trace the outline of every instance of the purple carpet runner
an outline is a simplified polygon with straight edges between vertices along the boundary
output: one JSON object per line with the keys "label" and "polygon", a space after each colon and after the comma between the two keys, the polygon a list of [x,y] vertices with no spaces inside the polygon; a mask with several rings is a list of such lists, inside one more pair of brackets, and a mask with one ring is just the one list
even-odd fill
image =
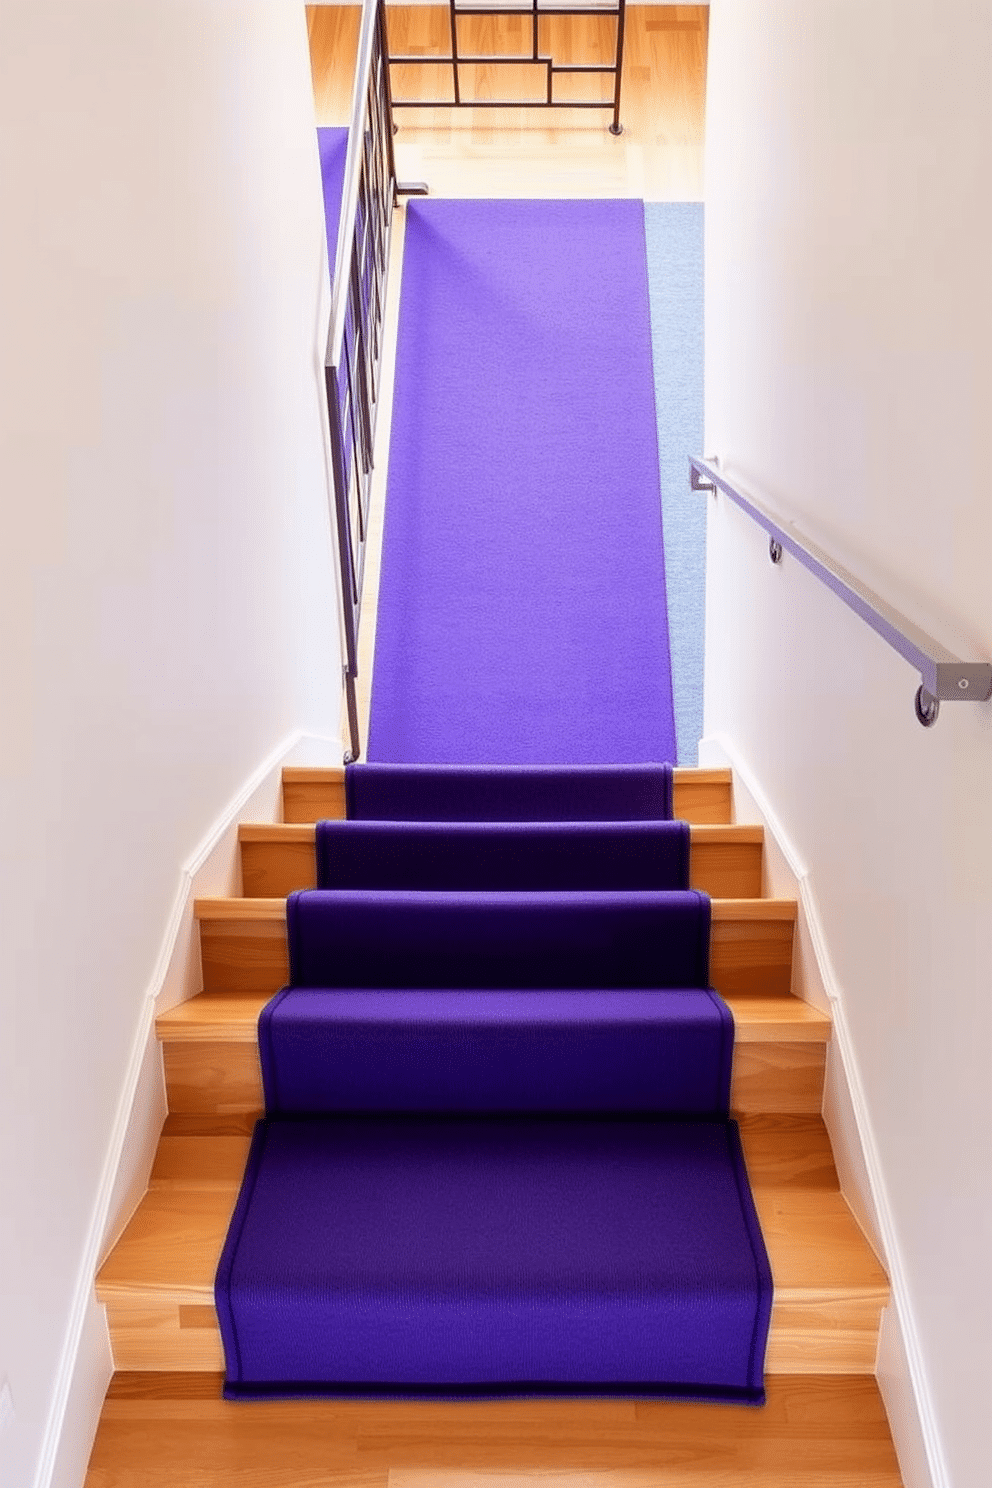
{"label": "purple carpet runner", "polygon": [[525,891],[495,892],[375,890],[313,891],[294,893],[286,903],[291,985],[298,987],[340,986],[369,988],[430,987],[442,989],[560,987],[579,988],[704,987],[708,984],[709,899],[693,891]]}
{"label": "purple carpet runner", "polygon": [[426,200],[407,205],[399,334],[367,757],[376,762],[565,765],[675,759],[657,438],[643,204],[632,200],[542,201]]}
{"label": "purple carpet runner", "polygon": [[673,778],[671,765],[530,767],[446,767],[442,770],[425,765],[369,764],[345,768],[347,818],[361,820],[507,822],[666,820],[672,817]]}
{"label": "purple carpet runner", "polygon": [[665,990],[463,990],[444,998],[432,990],[303,989],[286,989],[266,1008],[259,1032],[267,1111],[274,1115],[370,1111],[467,1112],[631,1113],[708,1118],[727,1108],[734,1028],[729,1011],[713,991],[704,989]]}
{"label": "purple carpet runner", "polygon": [[631,1111],[670,1115],[720,1117],[728,1108],[733,1040],[733,1020],[723,1000],[707,987],[709,900],[693,892],[371,892],[353,891],[296,893],[288,902],[292,984],[262,1011],[258,1038],[269,1114],[351,1111]]}
{"label": "purple carpet runner", "polygon": [[[773,1287],[734,1123],[727,1119],[734,1033],[730,1011],[708,984],[710,901],[689,889],[685,826],[639,819],[631,808],[644,784],[635,772],[616,822],[397,823],[352,821],[322,826],[323,853],[342,886],[292,894],[287,903],[291,982],[263,1011],[258,1034],[267,1114],[259,1125],[215,1283],[231,1399],[301,1394],[442,1397],[626,1394],[760,1403]],[[506,792],[520,771],[438,772],[420,776],[428,799],[445,787]],[[603,888],[606,862],[636,883]],[[660,871],[642,847],[657,844]]]}
{"label": "purple carpet runner", "polygon": [[765,1254],[746,1183],[734,1122],[512,1117],[505,1115],[266,1119],[257,1126],[247,1172],[218,1276],[217,1298],[228,1363],[228,1397],[288,1394],[455,1396],[524,1394],[661,1395],[748,1401],[759,1399],[771,1287],[760,1291]]}
{"label": "purple carpet runner", "polygon": [[680,822],[513,823],[330,821],[317,824],[316,832],[318,888],[439,889],[454,883],[462,890],[677,889],[687,885],[690,845],[688,825]]}
{"label": "purple carpet runner", "polygon": [[[710,901],[689,888],[690,833],[672,818],[672,768],[674,750],[642,209],[637,203],[430,202],[408,206],[400,340],[368,765],[347,771],[348,820],[317,829],[318,888],[288,898],[290,984],[261,1012],[259,1045],[266,1102],[215,1279],[229,1399],[293,1395],[376,1396],[638,1395],[761,1403],[773,1284],[729,1104],[733,1016],[708,983]],[[331,231],[333,141],[320,143]]]}

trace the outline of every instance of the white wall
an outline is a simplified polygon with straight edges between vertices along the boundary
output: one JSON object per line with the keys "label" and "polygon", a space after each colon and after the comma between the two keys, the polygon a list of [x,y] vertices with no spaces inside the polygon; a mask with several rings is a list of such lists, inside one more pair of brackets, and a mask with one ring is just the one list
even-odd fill
{"label": "white wall", "polygon": [[[983,0],[714,0],[711,10],[707,142],[706,448],[909,615],[976,659],[992,658],[992,515],[984,437],[992,404],[992,194],[992,8]],[[945,705],[936,728],[921,730],[911,708],[918,677],[789,559],[773,570],[762,533],[723,501],[710,501],[707,619],[706,732],[732,740],[807,866],[830,950],[884,1185],[904,1303],[903,1323],[936,1481],[971,1488],[988,1483],[987,1375],[992,1316],[988,1267],[992,1238],[988,1091],[992,1025],[992,706]],[[885,1377],[898,1442],[901,1386]]]}
{"label": "white wall", "polygon": [[[281,742],[295,733],[337,735],[341,692],[338,628],[327,510],[320,372],[327,271],[303,5],[286,0],[200,0],[195,4],[134,5],[131,0],[5,0],[0,28],[0,503],[0,798],[2,805],[0,980],[0,1380],[9,1379],[15,1416],[0,1440],[0,1482],[22,1488],[50,1469],[56,1386],[77,1305],[98,1193],[182,866],[228,803]],[[93,1422],[83,1390],[69,1412],[79,1482]],[[81,1365],[95,1381],[107,1360],[87,1323]]]}

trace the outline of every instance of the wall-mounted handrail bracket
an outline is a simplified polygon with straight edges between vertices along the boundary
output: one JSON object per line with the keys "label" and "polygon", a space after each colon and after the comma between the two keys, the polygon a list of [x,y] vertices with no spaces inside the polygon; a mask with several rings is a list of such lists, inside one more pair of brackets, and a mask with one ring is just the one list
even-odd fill
{"label": "wall-mounted handrail bracket", "polygon": [[719,466],[719,458],[711,455],[698,462],[690,459],[690,482],[692,491],[715,493],[717,488],[713,480],[706,477],[702,472],[704,465],[711,465],[715,468]]}
{"label": "wall-mounted handrail bracket", "polygon": [[984,702],[992,698],[992,663],[962,660],[869,588],[790,524],[776,521],[757,498],[738,482],[732,482],[722,473],[716,458],[690,457],[690,478],[692,490],[723,493],[768,533],[771,562],[778,563],[786,550],[838,597],[920,673],[920,684],[915,697],[915,713],[922,726],[931,727],[938,717],[940,701]]}
{"label": "wall-mounted handrail bracket", "polygon": [[918,687],[915,697],[915,708],[917,719],[922,726],[929,728],[935,723],[939,714],[940,706],[939,700],[931,695],[922,684]]}

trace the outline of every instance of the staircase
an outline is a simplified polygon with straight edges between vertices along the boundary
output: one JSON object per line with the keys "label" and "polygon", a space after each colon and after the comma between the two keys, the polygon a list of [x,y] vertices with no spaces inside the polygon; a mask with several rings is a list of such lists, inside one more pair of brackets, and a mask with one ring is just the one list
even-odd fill
{"label": "staircase", "polygon": [[[107,1308],[115,1364],[118,1371],[216,1372],[225,1366],[213,1295],[215,1271],[244,1168],[251,1130],[263,1104],[256,1029],[259,1011],[288,978],[284,895],[315,883],[314,821],[345,815],[343,770],[292,769],[284,771],[284,824],[240,827],[244,898],[198,901],[203,973],[203,993],[159,1017],[156,1029],[162,1044],[169,1107],[147,1194],[97,1275],[97,1297]],[[736,1032],[731,1104],[740,1126],[749,1172],[775,1279],[775,1298],[766,1364],[770,1386],[775,1376],[870,1376],[874,1369],[880,1314],[889,1297],[886,1277],[839,1191],[830,1145],[820,1114],[829,1018],[791,994],[795,903],[762,897],[762,829],[731,825],[731,779],[728,771],[676,770],[674,815],[691,823],[691,882],[712,897],[711,981],[733,1010]]]}

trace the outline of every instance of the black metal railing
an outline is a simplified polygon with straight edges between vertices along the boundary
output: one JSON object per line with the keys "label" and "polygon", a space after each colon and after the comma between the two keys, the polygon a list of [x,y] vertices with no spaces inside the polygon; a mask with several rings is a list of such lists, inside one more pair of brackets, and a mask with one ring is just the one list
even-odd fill
{"label": "black metal railing", "polygon": [[[453,97],[444,100],[393,98],[394,109],[432,107],[610,109],[613,116],[609,131],[615,135],[621,134],[620,108],[625,21],[625,0],[602,4],[555,0],[549,5],[530,0],[530,4],[458,4],[456,0],[449,0],[450,54],[390,55],[389,66],[451,66]],[[616,22],[614,60],[609,63],[559,63],[540,49],[540,20],[558,16],[591,16],[613,18]],[[545,98],[531,100],[486,99],[475,96],[464,98],[460,68],[472,65],[539,65],[545,69]],[[462,54],[459,47],[458,24],[459,17],[531,17],[531,50],[529,54]],[[566,75],[614,75],[613,96],[608,100],[571,99],[555,97],[554,81],[557,76]]]}
{"label": "black metal railing", "polygon": [[332,303],[325,371],[344,625],[344,675],[350,735],[349,759],[360,757],[360,738],[357,706],[358,638],[371,492],[375,435],[381,388],[381,367],[393,208],[399,193],[426,194],[424,185],[401,185],[396,181],[384,0],[364,0],[336,250],[332,271]]}

